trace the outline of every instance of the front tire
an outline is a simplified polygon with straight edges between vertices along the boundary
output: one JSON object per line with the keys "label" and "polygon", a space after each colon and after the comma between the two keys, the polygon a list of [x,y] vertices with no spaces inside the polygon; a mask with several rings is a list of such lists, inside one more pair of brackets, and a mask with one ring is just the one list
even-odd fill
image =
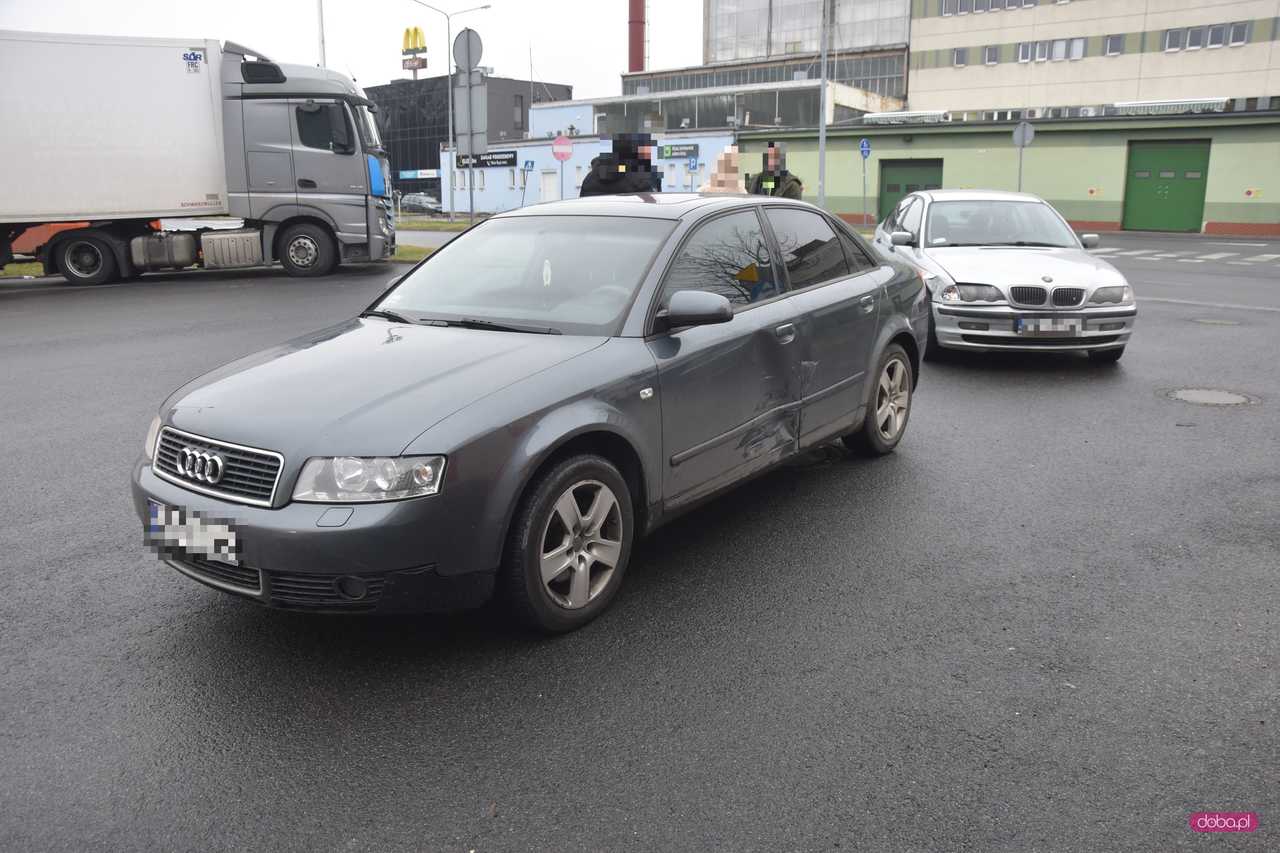
{"label": "front tire", "polygon": [[1124,352],[1124,347],[1101,350],[1092,350],[1088,352],[1088,356],[1091,362],[1098,364],[1113,364],[1119,361]]}
{"label": "front tire", "polygon": [[506,545],[500,581],[504,597],[518,619],[528,626],[547,633],[564,633],[585,625],[606,609],[620,587],[628,564],[634,537],[634,514],[628,485],[616,467],[601,456],[582,454],[562,460],[530,485],[517,511]]}
{"label": "front tire", "polygon": [[107,283],[115,279],[117,271],[116,261],[110,245],[97,237],[87,236],[76,236],[63,242],[57,247],[56,261],[59,271],[69,283],[80,285],[95,285]]}
{"label": "front tire", "polygon": [[294,277],[313,277],[329,274],[337,264],[337,248],[332,237],[326,228],[313,223],[301,223],[288,227],[279,238],[279,259],[286,272]]}
{"label": "front tire", "polygon": [[881,356],[867,403],[866,414],[861,428],[854,433],[842,437],[842,441],[848,449],[864,455],[875,456],[888,454],[894,450],[903,437],[910,414],[914,376],[910,359],[904,349],[896,344],[890,344]]}

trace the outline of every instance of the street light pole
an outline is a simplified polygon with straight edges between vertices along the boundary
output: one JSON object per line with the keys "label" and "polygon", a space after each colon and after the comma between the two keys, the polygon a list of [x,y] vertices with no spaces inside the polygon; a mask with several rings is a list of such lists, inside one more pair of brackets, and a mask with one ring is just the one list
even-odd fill
{"label": "street light pole", "polygon": [[319,65],[321,69],[325,69],[326,65],[326,56],[324,26],[324,17],[323,0],[317,0],[319,31]]}
{"label": "street light pole", "polygon": [[819,103],[820,108],[818,146],[818,206],[825,209],[825,179],[826,135],[827,125],[826,118],[828,39],[828,0],[822,0],[821,7],[822,20],[820,28],[821,54],[821,65]]}
{"label": "street light pole", "polygon": [[[452,16],[490,8],[488,4],[448,13],[421,0],[410,0],[416,4],[441,14],[446,20],[446,69],[448,76],[447,89],[448,131],[448,140],[450,152],[455,153],[456,141],[454,137],[452,95],[454,75],[451,59],[452,46],[451,25]],[[453,223],[455,214],[454,177],[454,169],[452,165],[449,171],[450,176],[448,220]]]}

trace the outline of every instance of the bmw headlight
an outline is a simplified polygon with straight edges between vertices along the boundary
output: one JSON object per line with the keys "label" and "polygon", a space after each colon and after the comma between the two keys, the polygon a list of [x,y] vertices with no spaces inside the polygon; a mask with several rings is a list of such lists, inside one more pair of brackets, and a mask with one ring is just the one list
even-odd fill
{"label": "bmw headlight", "polygon": [[161,418],[157,415],[151,423],[145,439],[144,450],[144,456],[148,461],[152,461],[154,457],[154,451],[159,431],[162,425]]}
{"label": "bmw headlight", "polygon": [[993,302],[1004,301],[1004,296],[998,288],[986,285],[968,284],[951,284],[939,291],[939,298],[945,302],[973,302],[978,301]]}
{"label": "bmw headlight", "polygon": [[1134,294],[1131,286],[1126,284],[1122,286],[1111,286],[1096,288],[1089,300],[1090,304],[1112,304],[1129,305],[1134,303]]}
{"label": "bmw headlight", "polygon": [[330,503],[391,501],[437,494],[440,489],[445,463],[444,456],[408,456],[404,457],[355,457],[311,458],[304,465],[293,494],[293,501]]}

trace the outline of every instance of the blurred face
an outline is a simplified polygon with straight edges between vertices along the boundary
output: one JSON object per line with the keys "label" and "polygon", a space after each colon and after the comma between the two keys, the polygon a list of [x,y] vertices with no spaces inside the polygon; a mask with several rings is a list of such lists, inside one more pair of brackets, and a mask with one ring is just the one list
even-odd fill
{"label": "blurred face", "polygon": [[766,163],[768,170],[775,171],[779,168],[780,158],[777,149],[771,147],[766,150]]}
{"label": "blurred face", "polygon": [[648,145],[641,145],[638,149],[638,155],[641,160],[650,161],[653,159],[655,149],[654,145],[650,144]]}

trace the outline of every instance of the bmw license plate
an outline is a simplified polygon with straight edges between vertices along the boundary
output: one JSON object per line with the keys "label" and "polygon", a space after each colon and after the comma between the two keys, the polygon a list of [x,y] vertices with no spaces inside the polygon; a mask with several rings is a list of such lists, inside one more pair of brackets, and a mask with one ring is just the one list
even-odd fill
{"label": "bmw license plate", "polygon": [[160,553],[178,557],[191,556],[234,565],[239,565],[241,547],[236,531],[229,520],[211,519],[186,508],[169,506],[148,499],[148,520],[145,530],[145,542]]}
{"label": "bmw license plate", "polygon": [[1081,334],[1083,330],[1083,318],[1053,318],[1015,318],[1013,322],[1013,331],[1018,334],[1032,336],[1042,335],[1051,336],[1076,336]]}

